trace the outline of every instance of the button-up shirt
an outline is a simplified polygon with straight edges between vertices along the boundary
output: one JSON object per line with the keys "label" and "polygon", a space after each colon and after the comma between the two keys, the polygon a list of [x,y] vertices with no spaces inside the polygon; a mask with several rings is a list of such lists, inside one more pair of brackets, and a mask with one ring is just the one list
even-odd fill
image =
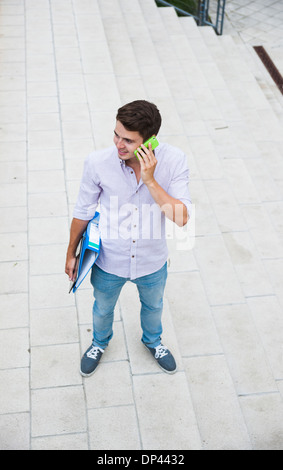
{"label": "button-up shirt", "polygon": [[[85,220],[92,220],[99,203],[100,217],[101,249],[96,264],[105,271],[125,278],[134,279],[155,272],[163,266],[168,257],[165,228],[165,216],[152,197],[142,179],[138,182],[135,173],[132,168],[119,158],[117,148],[113,146],[106,149],[93,152],[86,158],[79,193],[73,214],[74,218]],[[158,162],[154,173],[154,177],[158,184],[170,195],[185,204],[189,213],[191,202],[188,187],[188,171],[186,155],[179,149],[161,142],[155,151],[155,155]]]}

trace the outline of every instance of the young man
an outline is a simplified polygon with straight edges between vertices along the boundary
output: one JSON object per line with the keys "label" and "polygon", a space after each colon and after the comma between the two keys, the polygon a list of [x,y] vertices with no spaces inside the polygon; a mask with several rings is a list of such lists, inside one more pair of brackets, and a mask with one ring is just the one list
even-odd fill
{"label": "young man", "polygon": [[[93,342],[81,359],[81,375],[90,376],[95,370],[105,349],[113,335],[112,331],[114,308],[123,285],[129,280],[137,285],[141,303],[140,320],[143,333],[142,342],[155,358],[159,366],[167,373],[175,373],[176,363],[170,351],[161,344],[163,295],[167,276],[167,249],[165,235],[165,216],[180,226],[186,225],[189,217],[188,210],[190,199],[188,188],[188,171],[186,157],[180,150],[166,144],[160,144],[154,152],[150,143],[148,149],[142,144],[153,135],[157,135],[161,125],[161,117],[156,105],[143,100],[138,100],[121,107],[117,113],[113,147],[91,153],[86,159],[80,188],[70,232],[70,240],[67,253],[65,270],[71,281],[75,280],[77,272],[76,249],[89,221],[93,216],[100,201],[100,215],[101,249],[100,254],[92,270],[91,281],[94,290],[93,321]],[[138,148],[138,159],[133,153]]]}

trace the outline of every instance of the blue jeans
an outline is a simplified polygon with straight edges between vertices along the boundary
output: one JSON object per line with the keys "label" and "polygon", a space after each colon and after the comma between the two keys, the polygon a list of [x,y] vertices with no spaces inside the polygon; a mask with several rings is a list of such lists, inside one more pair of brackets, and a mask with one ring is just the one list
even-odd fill
{"label": "blue jeans", "polygon": [[[93,307],[93,345],[105,349],[113,335],[113,328],[114,309],[122,288],[129,279],[110,274],[102,270],[98,266],[94,265],[92,271],[91,280],[95,299]],[[131,281],[137,285],[141,304],[140,318],[142,330],[142,342],[151,347],[155,347],[160,344],[162,329],[161,319],[163,307],[163,297],[167,276],[167,262],[161,269],[151,274],[136,279]]]}

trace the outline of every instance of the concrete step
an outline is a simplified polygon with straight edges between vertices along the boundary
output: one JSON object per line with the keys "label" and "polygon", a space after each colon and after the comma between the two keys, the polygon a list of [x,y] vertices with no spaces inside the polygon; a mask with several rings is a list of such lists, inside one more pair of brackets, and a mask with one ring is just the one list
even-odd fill
{"label": "concrete step", "polygon": [[[221,38],[213,37],[208,28],[201,28],[201,33],[213,55],[218,68],[224,70],[224,78],[228,88],[241,116],[241,120],[244,124],[244,128],[236,127],[236,131],[240,132],[239,137],[242,135],[244,146],[241,150],[241,156],[247,158],[246,165],[250,167],[251,174],[258,190],[262,195],[262,201],[280,200],[282,195],[282,132],[280,132],[280,116],[274,112],[271,105],[258,84],[257,73],[252,67],[247,65],[252,61],[243,60],[241,51],[231,38],[226,36]],[[232,64],[227,57],[233,49],[233,59]],[[235,79],[235,77],[240,70],[242,75]],[[251,160],[252,156],[257,159],[257,164]],[[241,65],[237,71],[234,64]],[[255,164],[258,170],[255,173]],[[231,75],[230,69],[234,70]],[[218,105],[221,107],[221,100]]]}
{"label": "concrete step", "polygon": [[113,118],[111,118],[121,104],[121,100],[117,84],[115,71],[113,65],[112,55],[107,42],[107,38],[105,32],[105,23],[113,19],[113,15],[118,16],[119,11],[115,2],[109,0],[105,2],[82,2],[76,1],[74,5],[74,10],[76,17],[76,25],[80,46],[81,59],[84,81],[95,144],[97,149],[111,145],[111,136],[113,132]]}
{"label": "concrete step", "polygon": [[[236,36],[231,37],[236,44],[236,45],[242,57],[253,74],[258,83],[282,125],[283,103],[282,95],[266,68],[256,53],[252,45],[244,43]],[[265,45],[265,49],[282,75],[283,65],[282,66],[281,48],[275,48]]]}
{"label": "concrete step", "polygon": [[[243,54],[230,36],[224,35],[218,38],[219,47],[217,48],[211,44],[211,35],[205,34],[205,30],[201,28],[202,34],[208,47],[211,51],[218,67],[221,71],[229,90],[236,102],[248,127],[256,142],[260,144],[261,141],[271,139],[275,141],[282,142],[282,138],[280,130],[281,124],[257,81],[251,68],[243,58]],[[218,53],[222,45],[223,51]]]}
{"label": "concrete step", "polygon": [[[255,51],[251,45],[237,42],[235,37],[223,35],[221,39],[224,42],[226,50],[236,56],[245,64],[246,69],[252,73],[253,78],[259,85],[266,99],[278,116],[281,118],[282,114],[283,101],[282,96],[265,67],[262,63]],[[273,95],[273,100],[271,99],[267,92],[268,88]],[[277,106],[275,106],[275,99],[277,102]]]}

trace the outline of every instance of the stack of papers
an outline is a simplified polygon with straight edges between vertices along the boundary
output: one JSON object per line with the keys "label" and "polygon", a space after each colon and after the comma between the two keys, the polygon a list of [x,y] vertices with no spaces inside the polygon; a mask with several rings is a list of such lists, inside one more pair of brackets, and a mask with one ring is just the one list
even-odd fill
{"label": "stack of papers", "polygon": [[70,288],[70,293],[72,290],[74,294],[83,281],[92,267],[99,255],[100,247],[100,242],[99,221],[100,213],[96,211],[94,218],[89,222],[86,230],[82,238],[80,246],[79,263],[77,278]]}

